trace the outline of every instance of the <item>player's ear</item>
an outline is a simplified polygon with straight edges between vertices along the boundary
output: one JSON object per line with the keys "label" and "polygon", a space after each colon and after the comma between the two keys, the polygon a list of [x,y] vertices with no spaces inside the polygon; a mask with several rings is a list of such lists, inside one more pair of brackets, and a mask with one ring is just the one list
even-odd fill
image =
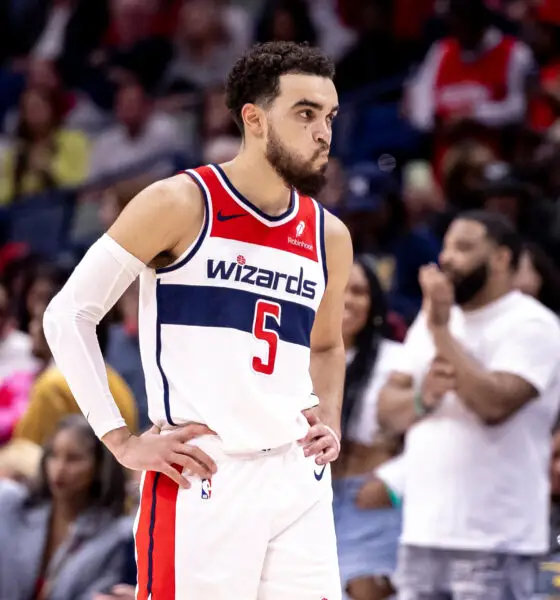
{"label": "player's ear", "polygon": [[261,108],[254,104],[249,103],[244,105],[241,111],[241,115],[244,123],[245,130],[249,132],[256,137],[262,137],[265,131],[264,124],[264,113]]}

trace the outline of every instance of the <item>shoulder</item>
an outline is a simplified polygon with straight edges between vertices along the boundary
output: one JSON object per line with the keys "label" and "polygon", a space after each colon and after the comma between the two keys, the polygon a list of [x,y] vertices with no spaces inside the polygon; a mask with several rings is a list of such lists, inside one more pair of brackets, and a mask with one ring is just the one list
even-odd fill
{"label": "shoulder", "polygon": [[36,379],[34,385],[35,389],[41,389],[47,387],[53,387],[64,388],[69,389],[66,380],[60,371],[57,367],[53,365],[44,370]]}
{"label": "shoulder", "polygon": [[325,239],[335,241],[335,242],[340,241],[351,243],[350,233],[348,229],[340,219],[322,207],[321,208],[324,214],[324,225]]}
{"label": "shoulder", "polygon": [[352,240],[350,233],[342,221],[326,210],[323,209],[325,216],[324,232],[325,238],[325,251],[327,259],[327,267],[329,275],[329,280],[334,273],[336,280],[340,276],[341,283],[346,287],[353,259]]}
{"label": "shoulder", "polygon": [[0,504],[2,507],[3,516],[5,516],[7,511],[14,510],[22,506],[25,501],[29,496],[28,489],[24,486],[11,480],[5,479],[0,479]]}
{"label": "shoulder", "polygon": [[529,329],[538,328],[551,335],[556,336],[560,334],[560,319],[556,314],[532,297],[516,291],[510,304],[510,310],[504,315],[507,321],[515,322],[519,326],[524,326]]}

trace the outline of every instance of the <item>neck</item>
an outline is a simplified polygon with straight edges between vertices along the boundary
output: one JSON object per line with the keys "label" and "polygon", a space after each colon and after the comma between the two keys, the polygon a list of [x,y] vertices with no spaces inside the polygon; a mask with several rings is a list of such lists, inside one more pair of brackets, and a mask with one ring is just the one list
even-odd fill
{"label": "neck", "polygon": [[464,312],[474,311],[484,307],[500,299],[500,298],[514,290],[513,285],[509,282],[495,282],[495,285],[488,285],[475,296],[470,302],[466,303],[461,307]]}
{"label": "neck", "polygon": [[73,497],[71,501],[64,500],[60,500],[53,503],[53,519],[70,523],[75,521],[78,516],[87,507],[87,496],[81,496]]}
{"label": "neck", "polygon": [[235,159],[221,166],[235,188],[252,203],[265,213],[271,216],[276,216],[286,212],[290,205],[291,193],[290,189],[265,158],[264,154],[251,152],[244,147]]}

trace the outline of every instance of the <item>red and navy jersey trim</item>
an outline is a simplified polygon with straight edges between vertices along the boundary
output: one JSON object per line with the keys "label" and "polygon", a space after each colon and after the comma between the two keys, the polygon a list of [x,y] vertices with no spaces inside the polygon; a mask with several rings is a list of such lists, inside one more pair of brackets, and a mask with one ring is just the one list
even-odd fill
{"label": "red and navy jersey trim", "polygon": [[204,203],[204,219],[202,227],[197,239],[185,257],[178,262],[169,266],[156,269],[156,274],[162,274],[174,271],[186,265],[195,255],[201,247],[203,242],[206,237],[210,227],[211,203],[210,195],[202,177],[195,170],[188,170],[184,173],[189,175],[200,189]]}
{"label": "red and navy jersey trim", "polygon": [[272,216],[264,212],[242,195],[233,185],[221,167],[215,163],[210,166],[218,172],[226,187],[237,200],[248,209],[251,210],[257,214],[263,219],[274,223],[289,218],[294,213],[296,206],[296,192],[292,189],[290,197],[290,203],[288,209],[280,215]]}

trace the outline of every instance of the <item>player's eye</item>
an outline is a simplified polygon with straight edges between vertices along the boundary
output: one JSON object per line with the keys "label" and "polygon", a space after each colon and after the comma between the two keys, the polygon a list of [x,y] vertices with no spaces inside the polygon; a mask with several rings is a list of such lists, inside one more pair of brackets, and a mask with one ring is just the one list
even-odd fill
{"label": "player's eye", "polygon": [[303,111],[299,114],[306,120],[311,120],[313,117],[313,111],[309,109],[307,109]]}

